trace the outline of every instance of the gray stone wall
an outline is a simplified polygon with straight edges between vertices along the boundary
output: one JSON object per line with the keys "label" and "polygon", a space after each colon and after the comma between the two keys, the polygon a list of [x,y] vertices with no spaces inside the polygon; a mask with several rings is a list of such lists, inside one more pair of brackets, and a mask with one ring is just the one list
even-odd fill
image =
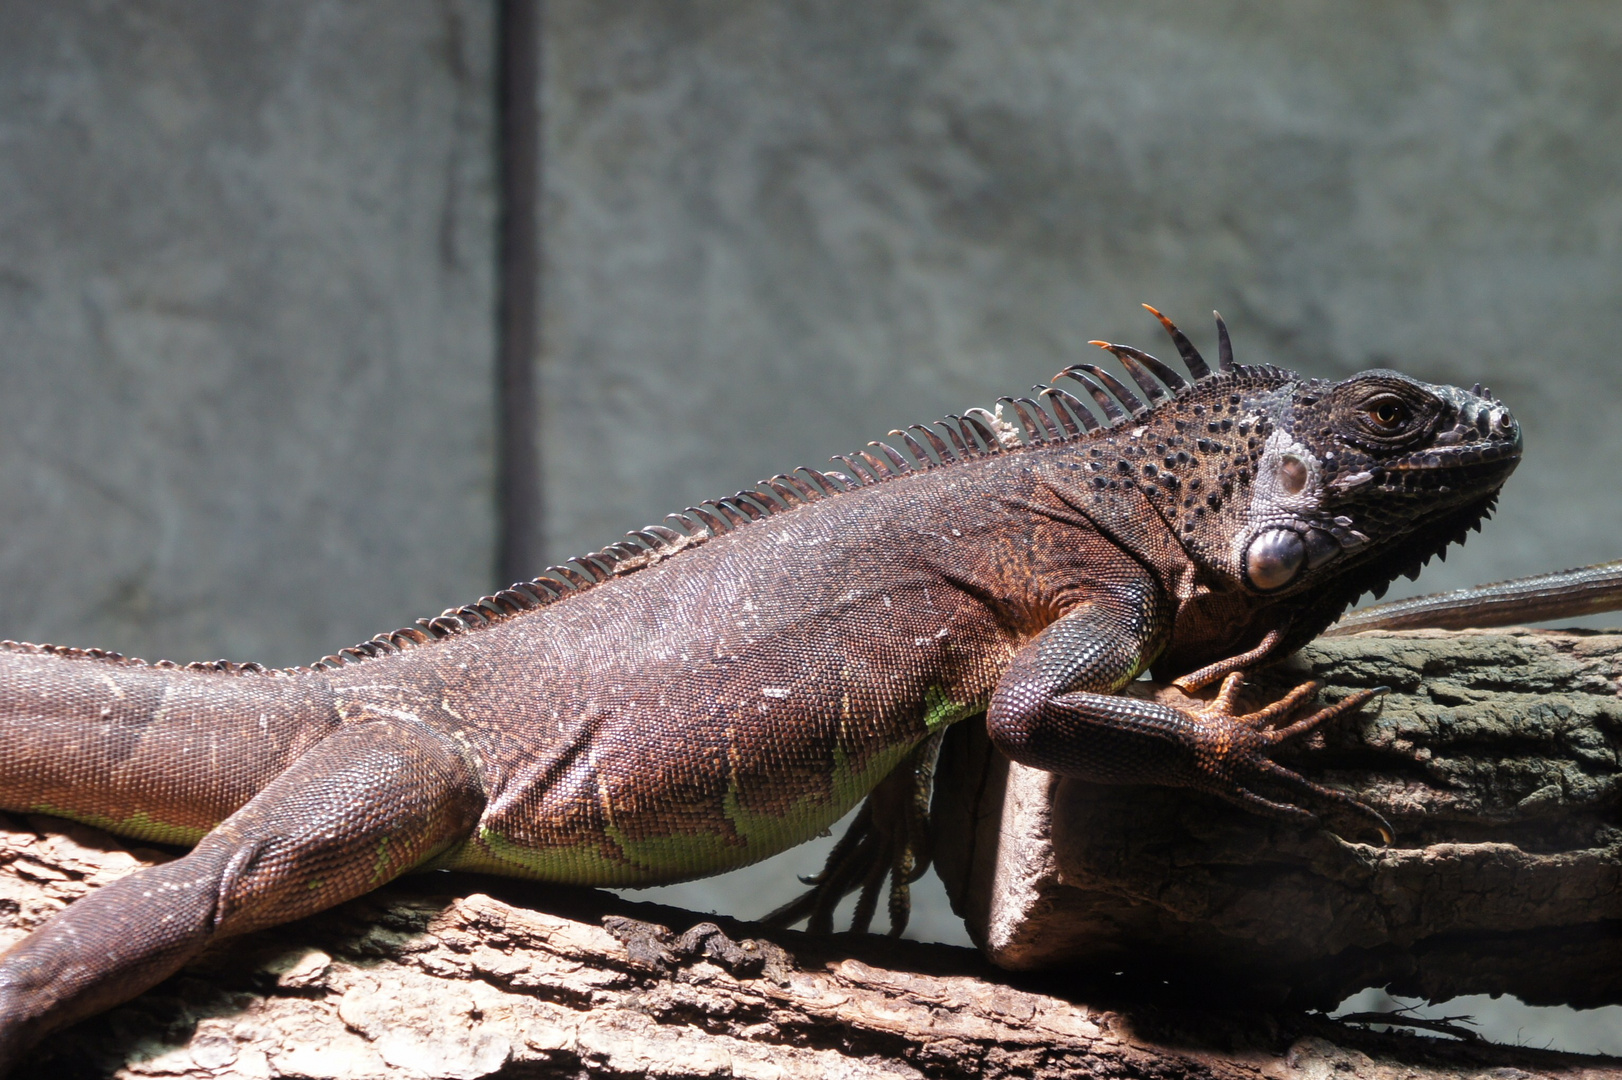
{"label": "gray stone wall", "polygon": [[493,564],[492,358],[493,248],[491,10],[482,2],[175,4],[140,1],[132,4],[0,4],[0,636],[109,647],[144,656],[302,662],[485,591]]}

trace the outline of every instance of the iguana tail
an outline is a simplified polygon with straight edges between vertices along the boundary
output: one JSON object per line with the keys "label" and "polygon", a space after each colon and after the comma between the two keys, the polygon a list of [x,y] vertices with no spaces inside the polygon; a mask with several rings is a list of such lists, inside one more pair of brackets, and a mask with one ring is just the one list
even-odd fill
{"label": "iguana tail", "polygon": [[152,667],[47,649],[0,649],[0,807],[62,814],[134,836],[196,843],[190,854],[142,869],[79,900],[0,955],[0,1075],[41,1035],[133,996],[173,973],[212,940],[296,919],[364,893],[440,854],[470,832],[484,804],[484,791],[462,747],[431,724],[395,713],[337,706],[321,674],[244,674]]}
{"label": "iguana tail", "polygon": [[9,643],[0,648],[0,810],[63,816],[134,838],[190,845],[247,802],[296,759],[338,727],[337,712],[319,674],[233,673],[149,665],[95,652]]}

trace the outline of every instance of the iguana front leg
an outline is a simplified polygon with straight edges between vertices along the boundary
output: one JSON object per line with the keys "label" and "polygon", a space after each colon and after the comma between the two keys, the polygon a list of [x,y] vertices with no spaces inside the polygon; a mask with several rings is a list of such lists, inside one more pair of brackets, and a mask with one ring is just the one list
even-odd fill
{"label": "iguana front leg", "polygon": [[[1375,810],[1340,792],[1319,785],[1270,760],[1273,749],[1366,702],[1375,691],[1355,695],[1283,728],[1271,726],[1287,719],[1312,695],[1314,685],[1302,686],[1277,705],[1246,715],[1235,711],[1240,672],[1232,672],[1214,701],[1201,708],[1185,708],[1114,694],[1152,660],[1156,625],[1146,587],[1118,591],[1077,607],[1047,627],[1017,653],[999,681],[986,715],[992,742],[1016,763],[1100,783],[1135,783],[1194,788],[1215,794],[1250,811],[1305,824],[1317,819],[1295,801],[1336,802],[1369,818],[1389,842],[1391,828]],[[1265,797],[1256,788],[1281,791],[1289,801]],[[1210,670],[1238,666],[1220,663]]]}
{"label": "iguana front leg", "polygon": [[136,872],[81,899],[0,956],[0,1074],[14,1064],[18,1055],[47,1032],[128,999],[169,976],[215,938],[247,932],[302,917],[367,892],[432,857],[470,832],[485,801],[476,778],[455,744],[420,725],[385,719],[366,719],[344,725],[306,753],[182,858]]}

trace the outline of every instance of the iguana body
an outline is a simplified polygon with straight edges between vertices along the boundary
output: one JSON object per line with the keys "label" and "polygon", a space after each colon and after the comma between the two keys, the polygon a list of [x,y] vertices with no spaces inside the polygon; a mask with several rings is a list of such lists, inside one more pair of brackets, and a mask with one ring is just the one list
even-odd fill
{"label": "iguana body", "polygon": [[405,871],[432,866],[471,868],[577,884],[641,884],[695,877],[752,862],[819,834],[947,724],[984,710],[999,746],[1026,763],[1097,779],[1195,786],[1272,814],[1310,820],[1306,811],[1253,789],[1334,798],[1265,757],[1282,736],[1218,707],[1198,717],[1112,694],[1151,664],[1200,685],[1310,640],[1354,598],[1425,560],[1479,520],[1519,456],[1519,428],[1491,397],[1373,372],[1336,385],[1230,362],[1214,374],[1176,331],[1172,334],[1196,378],[1191,386],[1146,355],[1114,346],[1154,407],[1090,365],[1072,371],[1117,422],[1101,428],[1074,398],[1016,404],[1026,434],[990,417],[909,430],[910,458],[884,447],[845,464],[855,479],[809,472],[688,512],[680,530],[654,530],[493,597],[296,672],[221,665],[184,669],[33,645],[0,649],[0,809],[54,813],[144,838],[197,844],[186,857],[136,873],[83,899],[0,957],[0,1066],[45,1031],[131,996],[175,970],[212,938],[287,921],[361,894]]}

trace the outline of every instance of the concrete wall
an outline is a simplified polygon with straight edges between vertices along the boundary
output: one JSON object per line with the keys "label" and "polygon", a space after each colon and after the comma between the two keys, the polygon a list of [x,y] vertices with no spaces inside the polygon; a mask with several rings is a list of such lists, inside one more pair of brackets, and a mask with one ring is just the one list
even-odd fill
{"label": "concrete wall", "polygon": [[0,636],[103,646],[145,656],[301,662],[486,591],[492,567],[493,35],[489,6],[477,2],[178,4],[145,1],[125,4],[3,4],[0,16]]}

